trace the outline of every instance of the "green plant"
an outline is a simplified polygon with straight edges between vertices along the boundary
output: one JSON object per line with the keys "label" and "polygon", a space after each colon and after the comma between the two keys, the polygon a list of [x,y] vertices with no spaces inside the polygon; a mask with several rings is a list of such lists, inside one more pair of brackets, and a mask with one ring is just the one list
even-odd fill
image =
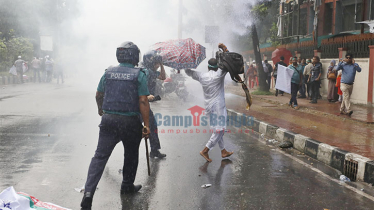
{"label": "green plant", "polygon": [[257,90],[255,91],[254,91],[250,94],[255,95],[272,95],[274,94],[269,91],[265,91]]}
{"label": "green plant", "polygon": [[18,56],[22,56],[22,59],[26,61],[31,61],[34,52],[33,48],[33,44],[31,43],[30,39],[22,37],[17,37],[13,36],[7,41],[4,40],[6,39],[1,39],[0,42],[0,71],[8,71],[11,67]]}
{"label": "green plant", "polygon": [[276,23],[274,22],[272,25],[271,29],[270,30],[270,40],[273,47],[276,47],[281,44],[281,42],[278,36],[278,27]]}

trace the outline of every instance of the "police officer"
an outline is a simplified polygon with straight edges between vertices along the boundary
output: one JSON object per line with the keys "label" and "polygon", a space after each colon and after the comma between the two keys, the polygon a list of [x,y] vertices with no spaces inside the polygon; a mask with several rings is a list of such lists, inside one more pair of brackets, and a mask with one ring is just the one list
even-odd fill
{"label": "police officer", "polygon": [[[145,71],[134,67],[138,65],[139,59],[140,51],[134,43],[130,42],[123,42],[117,49],[116,56],[120,65],[108,68],[102,77],[98,86],[96,94],[96,100],[98,107],[98,112],[102,119],[100,125],[99,139],[96,151],[89,167],[87,180],[85,186],[85,192],[81,204],[82,209],[91,209],[92,201],[96,188],[103,173],[106,164],[114,148],[119,141],[123,142],[125,152],[123,170],[123,179],[120,190],[121,194],[125,194],[138,192],[142,186],[133,184],[135,179],[138,165],[139,147],[142,137],[148,138],[150,132],[149,127],[149,111],[150,109],[147,97],[149,93],[147,86],[147,81]],[[140,113],[144,122],[144,130],[141,122]]]}
{"label": "police officer", "polygon": [[[156,51],[152,50],[145,53],[143,57],[143,64],[147,71],[148,87],[150,94],[148,97],[148,101],[153,101],[156,93],[156,87],[157,79],[164,80],[166,79],[165,69],[162,63],[162,57]],[[160,143],[157,130],[157,124],[153,113],[150,109],[150,131],[151,129],[150,138],[150,145],[151,149],[150,156],[152,158],[163,158],[167,155],[160,153],[159,149],[161,149]],[[161,68],[161,72],[157,71],[158,68]]]}
{"label": "police officer", "polygon": [[18,56],[18,58],[15,62],[14,65],[16,68],[17,73],[20,77],[20,79],[19,83],[24,83],[23,78],[23,68],[25,61],[21,59],[21,56]]}

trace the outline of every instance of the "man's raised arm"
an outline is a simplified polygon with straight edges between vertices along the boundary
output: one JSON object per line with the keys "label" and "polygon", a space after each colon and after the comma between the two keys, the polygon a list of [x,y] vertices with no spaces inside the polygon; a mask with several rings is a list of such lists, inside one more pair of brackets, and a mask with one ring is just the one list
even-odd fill
{"label": "man's raised arm", "polygon": [[189,69],[185,69],[185,73],[189,76],[193,78],[195,80],[199,81],[200,77],[200,74],[202,73],[198,72],[197,72],[193,70]]}

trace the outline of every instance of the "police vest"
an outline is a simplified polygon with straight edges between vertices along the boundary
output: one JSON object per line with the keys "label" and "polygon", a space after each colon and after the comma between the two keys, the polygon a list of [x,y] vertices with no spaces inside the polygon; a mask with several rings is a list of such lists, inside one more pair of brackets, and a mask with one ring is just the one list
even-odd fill
{"label": "police vest", "polygon": [[138,78],[140,69],[118,66],[114,67],[111,67],[106,71],[105,76],[106,80],[104,90],[104,100],[102,108],[104,111],[125,112],[140,112],[139,104],[138,87]]}

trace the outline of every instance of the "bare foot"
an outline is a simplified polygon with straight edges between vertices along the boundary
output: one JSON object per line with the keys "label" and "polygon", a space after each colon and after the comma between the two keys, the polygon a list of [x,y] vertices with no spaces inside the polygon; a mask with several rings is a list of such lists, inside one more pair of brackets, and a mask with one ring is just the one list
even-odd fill
{"label": "bare foot", "polygon": [[222,158],[226,158],[232,155],[233,153],[234,152],[229,152],[225,149],[224,148],[221,152]]}
{"label": "bare foot", "polygon": [[201,151],[200,154],[202,156],[209,162],[213,162],[212,161],[209,157],[208,153],[206,152]]}

